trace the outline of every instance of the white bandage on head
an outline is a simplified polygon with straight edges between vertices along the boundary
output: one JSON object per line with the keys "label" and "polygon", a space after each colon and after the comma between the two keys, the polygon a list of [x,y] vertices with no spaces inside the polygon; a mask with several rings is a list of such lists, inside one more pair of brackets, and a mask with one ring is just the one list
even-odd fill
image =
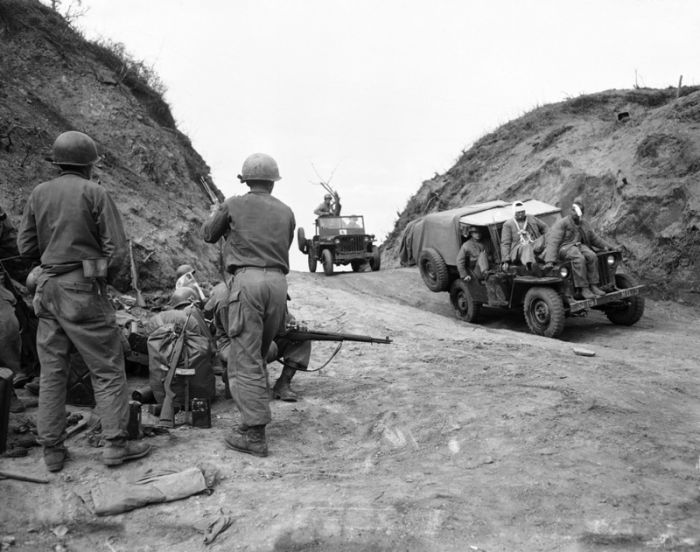
{"label": "white bandage on head", "polygon": [[517,212],[524,211],[525,211],[525,208],[523,202],[519,201],[517,201],[512,204],[513,214],[514,216]]}
{"label": "white bandage on head", "polygon": [[579,205],[574,203],[572,206],[573,209],[577,216],[580,217],[582,216],[583,212],[580,206]]}

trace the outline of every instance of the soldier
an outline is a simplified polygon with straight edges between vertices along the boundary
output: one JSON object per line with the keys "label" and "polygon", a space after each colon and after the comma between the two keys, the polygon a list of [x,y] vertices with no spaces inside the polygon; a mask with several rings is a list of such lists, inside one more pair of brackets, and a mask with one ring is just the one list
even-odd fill
{"label": "soldier", "polygon": [[504,271],[508,270],[510,263],[521,263],[529,272],[536,263],[535,255],[541,253],[544,248],[544,237],[548,227],[544,222],[532,215],[527,215],[524,204],[518,201],[513,204],[514,217],[504,223],[501,233],[501,249],[502,267]]}
{"label": "soldier", "polygon": [[292,209],[271,195],[274,183],[280,179],[277,163],[268,154],[256,153],[246,159],[238,178],[250,187],[249,193],[227,199],[202,227],[204,240],[213,244],[220,238],[226,236],[225,253],[226,270],[235,276],[228,295],[228,334],[231,339],[228,361],[231,388],[234,400],[241,414],[241,422],[225,440],[227,446],[238,451],[259,456],[267,456],[268,450],[264,427],[271,421],[265,356],[273,340],[284,328],[287,292],[286,275],[289,271],[289,249],[293,240],[295,221]]}
{"label": "soldier", "polygon": [[189,398],[203,398],[213,401],[215,394],[215,379],[213,370],[214,342],[210,330],[198,305],[199,299],[196,291],[189,287],[180,287],[172,293],[169,303],[170,309],[157,313],[144,325],[148,334],[149,364],[149,376],[150,386],[158,403],[162,405],[165,394],[164,381],[167,375],[168,362],[173,353],[174,346],[172,335],[174,327],[186,332],[184,346],[186,354],[182,353],[177,367],[193,370],[194,374],[183,376],[178,375],[171,385],[171,389],[175,393],[177,406],[189,411],[190,407],[186,402]]}
{"label": "soldier", "polygon": [[43,446],[44,460],[49,472],[61,471],[67,454],[65,446],[65,404],[71,346],[75,347],[91,371],[95,397],[106,445],[102,457],[103,463],[110,467],[144,456],[150,452],[150,444],[126,441],[129,414],[123,348],[114,310],[107,296],[106,288],[125,261],[126,243],[122,222],[116,206],[103,188],[90,180],[93,166],[98,158],[95,144],[89,136],[73,130],[59,135],[53,146],[53,161],[61,170],[60,176],[37,186],[28,198],[19,232],[18,244],[21,255],[33,261],[41,261],[42,273],[38,281],[34,304],[39,319],[37,345],[41,368],[39,406],[37,421],[39,441]]}
{"label": "soldier", "polygon": [[339,201],[339,197],[337,193],[336,194],[326,193],[324,196],[324,201],[314,210],[314,214],[318,216],[340,216],[341,205]]}
{"label": "soldier", "polygon": [[[271,393],[272,398],[288,402],[294,402],[298,401],[298,395],[291,387],[291,381],[297,370],[306,370],[310,361],[311,341],[295,341],[285,338],[283,334],[276,336],[266,355],[266,362],[271,362],[277,360],[283,364],[283,370],[272,388]],[[228,314],[227,302],[228,298],[228,288],[225,282],[221,282],[214,287],[204,310],[205,316],[212,320],[216,330],[215,334],[218,358],[226,367],[230,346],[230,339],[226,330]],[[294,322],[294,317],[287,311],[285,319],[285,327],[289,324]],[[229,393],[227,380],[224,382]],[[227,370],[223,369],[225,375]]]}
{"label": "soldier", "polygon": [[464,226],[461,233],[466,240],[462,245],[457,255],[456,264],[460,277],[465,281],[468,277],[468,273],[467,268],[471,268],[479,279],[483,277],[493,261],[493,251],[489,244],[483,240],[483,228],[476,226]]}
{"label": "soldier", "polygon": [[[15,313],[15,307],[17,299],[7,286],[12,285],[4,280],[10,276],[23,281],[27,273],[20,274],[19,253],[17,247],[16,230],[3,210],[0,206],[0,259],[2,263],[2,271],[0,271],[0,344],[0,366],[10,369],[15,377],[21,371],[21,346],[20,325]],[[13,387],[11,393],[10,412],[16,413],[25,411],[24,403],[17,397]]]}
{"label": "soldier", "polygon": [[612,249],[610,245],[593,231],[590,226],[583,218],[584,209],[582,201],[577,198],[572,205],[569,215],[558,220],[549,231],[546,238],[545,261],[545,270],[549,270],[557,260],[571,261],[575,288],[575,294],[577,298],[591,299],[606,293],[598,287],[600,280],[598,268],[598,259],[594,250]]}
{"label": "soldier", "polygon": [[176,279],[175,289],[178,289],[182,287],[188,287],[194,290],[198,296],[199,305],[201,308],[206,300],[206,295],[194,276],[195,268],[188,264],[183,264],[176,269],[176,273],[177,281]]}

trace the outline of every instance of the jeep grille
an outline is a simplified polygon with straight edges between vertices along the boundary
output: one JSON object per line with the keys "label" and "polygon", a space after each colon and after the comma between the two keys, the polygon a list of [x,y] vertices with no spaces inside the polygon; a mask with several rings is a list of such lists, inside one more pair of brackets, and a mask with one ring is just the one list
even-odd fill
{"label": "jeep grille", "polygon": [[365,235],[360,235],[358,236],[344,236],[339,238],[340,244],[336,246],[336,251],[344,253],[361,253],[365,251]]}

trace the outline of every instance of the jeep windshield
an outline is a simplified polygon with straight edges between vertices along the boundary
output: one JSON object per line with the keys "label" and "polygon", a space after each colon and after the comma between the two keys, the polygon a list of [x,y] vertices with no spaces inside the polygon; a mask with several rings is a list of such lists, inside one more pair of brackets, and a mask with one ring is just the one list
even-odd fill
{"label": "jeep windshield", "polygon": [[359,234],[365,234],[363,216],[351,215],[353,216],[322,216],[317,219],[318,230],[319,235],[336,235]]}

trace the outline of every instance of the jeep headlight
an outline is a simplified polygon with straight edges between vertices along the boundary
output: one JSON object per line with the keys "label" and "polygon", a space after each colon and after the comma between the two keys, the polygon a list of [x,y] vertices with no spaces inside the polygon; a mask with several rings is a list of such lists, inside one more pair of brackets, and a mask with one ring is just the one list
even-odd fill
{"label": "jeep headlight", "polygon": [[369,243],[371,240],[369,236],[365,236],[364,238],[364,242],[367,243]]}
{"label": "jeep headlight", "polygon": [[333,240],[335,245],[340,245],[341,241],[341,240],[337,238]]}
{"label": "jeep headlight", "polygon": [[565,266],[561,266],[559,270],[560,277],[564,279],[568,277],[569,273],[568,268]]}
{"label": "jeep headlight", "polygon": [[608,255],[606,259],[607,265],[611,267],[615,265],[616,261],[615,256],[613,255]]}

